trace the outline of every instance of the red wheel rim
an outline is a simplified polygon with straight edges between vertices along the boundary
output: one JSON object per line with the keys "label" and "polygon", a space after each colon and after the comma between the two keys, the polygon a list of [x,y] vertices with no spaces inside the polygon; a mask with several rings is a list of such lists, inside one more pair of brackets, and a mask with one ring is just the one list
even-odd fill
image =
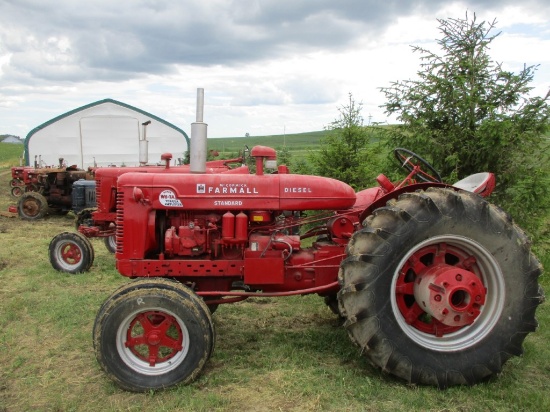
{"label": "red wheel rim", "polygon": [[[397,306],[406,323],[419,331],[439,337],[452,333],[474,322],[479,315],[482,307],[485,302],[486,289],[481,277],[481,271],[474,256],[458,247],[441,242],[424,247],[418,250],[409,257],[399,271],[395,286],[395,296]],[[436,305],[440,304],[441,296],[445,296],[445,288],[449,289],[448,304],[446,308],[443,304],[443,311],[451,311],[450,317],[446,318],[444,314],[438,313],[440,320],[434,314]],[[422,290],[423,299],[419,299],[419,288],[423,281],[426,284]],[[453,320],[459,318],[458,313],[463,316],[462,323],[458,323]],[[440,288],[443,293],[438,293]]]}
{"label": "red wheel rim", "polygon": [[82,257],[82,252],[80,248],[76,244],[72,243],[65,243],[61,248],[60,252],[62,260],[68,264],[73,265],[77,264],[81,261]]}
{"label": "red wheel rim", "polygon": [[161,362],[164,362],[174,357],[183,347],[183,334],[180,326],[175,318],[168,314],[158,311],[150,311],[137,314],[130,324],[127,330],[125,346],[138,358],[147,363],[152,367]]}

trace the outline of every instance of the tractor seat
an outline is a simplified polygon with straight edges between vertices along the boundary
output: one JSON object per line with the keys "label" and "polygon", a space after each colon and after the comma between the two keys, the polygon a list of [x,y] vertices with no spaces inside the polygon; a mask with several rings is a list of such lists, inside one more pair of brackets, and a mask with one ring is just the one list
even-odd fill
{"label": "tractor seat", "polygon": [[453,184],[453,187],[461,189],[478,194],[483,197],[486,197],[490,195],[494,189],[495,185],[495,177],[493,173],[485,172],[469,175],[465,178]]}

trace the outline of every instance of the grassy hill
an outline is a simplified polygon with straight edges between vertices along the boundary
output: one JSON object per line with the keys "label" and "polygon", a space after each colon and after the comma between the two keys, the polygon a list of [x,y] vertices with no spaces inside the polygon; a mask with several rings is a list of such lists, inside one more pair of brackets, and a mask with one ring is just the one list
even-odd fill
{"label": "grassy hill", "polygon": [[210,148],[217,150],[224,148],[228,150],[234,150],[241,149],[245,145],[251,147],[255,145],[268,145],[274,147],[286,145],[288,147],[301,149],[310,147],[312,145],[318,145],[321,139],[327,135],[328,131],[317,131],[305,133],[256,136],[240,137],[208,138],[208,143]]}
{"label": "grassy hill", "polygon": [[218,151],[221,157],[232,157],[244,149],[245,145],[251,148],[256,145],[260,145],[272,147],[276,149],[280,149],[285,146],[296,156],[307,153],[308,150],[314,150],[319,146],[321,139],[327,135],[328,131],[317,131],[305,133],[280,135],[253,136],[245,137],[208,138],[208,149]]}

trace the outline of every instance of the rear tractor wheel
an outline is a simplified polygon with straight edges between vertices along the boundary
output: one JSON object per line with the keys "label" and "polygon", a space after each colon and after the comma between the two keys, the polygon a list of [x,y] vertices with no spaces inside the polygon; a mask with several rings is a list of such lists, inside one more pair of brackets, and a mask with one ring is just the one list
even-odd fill
{"label": "rear tractor wheel", "polygon": [[26,220],[37,220],[43,218],[46,214],[48,210],[48,204],[46,198],[42,195],[38,193],[34,192],[27,192],[22,194],[18,202],[18,213],[20,218]]}
{"label": "rear tractor wheel", "polygon": [[73,274],[85,272],[89,270],[94,260],[94,251],[90,241],[84,236],[79,233],[63,232],[54,237],[51,241],[49,247],[49,254],[50,262],[53,268],[59,271]]}
{"label": "rear tractor wheel", "polygon": [[504,363],[512,356],[522,354],[522,343],[528,333],[536,329],[535,310],[544,298],[537,280],[542,271],[540,263],[530,252],[528,239],[504,212],[474,194],[446,189],[430,189],[425,192],[406,193],[386,207],[378,209],[364,221],[364,228],[354,235],[348,247],[348,257],[342,264],[339,276],[341,289],[338,295],[339,305],[350,337],[364,352],[373,364],[394,375],[413,383],[434,385],[443,388],[454,385],[474,384],[500,372]]}
{"label": "rear tractor wheel", "polygon": [[188,383],[194,380],[201,372],[213,349],[215,337],[211,315],[203,300],[187,287],[173,281],[148,279],[134,282],[117,290],[103,304],[96,317],[93,333],[94,347],[97,360],[104,371],[122,388],[130,391],[141,392],[169,387],[179,383]]}

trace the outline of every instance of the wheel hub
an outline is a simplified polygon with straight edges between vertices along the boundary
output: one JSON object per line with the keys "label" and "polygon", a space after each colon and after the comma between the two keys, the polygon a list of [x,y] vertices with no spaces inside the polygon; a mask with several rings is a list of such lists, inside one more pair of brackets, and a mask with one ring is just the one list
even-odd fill
{"label": "wheel hub", "polygon": [[161,340],[159,336],[157,331],[152,331],[154,332],[149,333],[147,337],[147,341],[148,345],[153,345],[155,346],[159,344]]}
{"label": "wheel hub", "polygon": [[428,267],[425,271],[419,274],[414,283],[414,296],[417,303],[425,312],[445,325],[452,327],[460,327],[472,324],[479,315],[486,298],[486,290],[480,278],[471,271],[442,263]]}
{"label": "wheel hub", "polygon": [[64,245],[61,250],[61,258],[66,262],[70,264],[76,264],[80,261],[82,257],[80,249],[75,245],[71,243],[67,243],[69,244]]}
{"label": "wheel hub", "polygon": [[23,209],[28,216],[35,216],[38,214],[39,210],[39,206],[35,200],[34,199],[30,199],[25,201],[23,205]]}

